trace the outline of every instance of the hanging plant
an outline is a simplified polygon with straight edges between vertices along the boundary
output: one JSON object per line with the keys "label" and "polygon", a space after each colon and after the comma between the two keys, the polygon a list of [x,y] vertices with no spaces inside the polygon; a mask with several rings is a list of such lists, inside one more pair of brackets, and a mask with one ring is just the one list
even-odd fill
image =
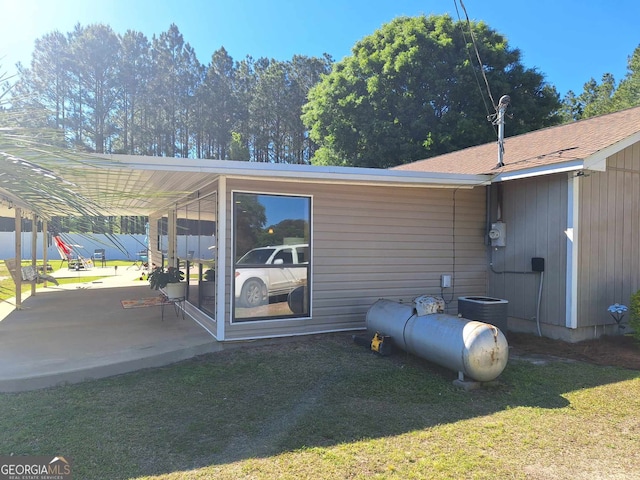
{"label": "hanging plant", "polygon": [[168,267],[166,270],[162,267],[155,267],[148,276],[148,280],[151,288],[157,290],[164,288],[167,284],[174,283],[179,283],[184,280],[184,273],[175,267]]}

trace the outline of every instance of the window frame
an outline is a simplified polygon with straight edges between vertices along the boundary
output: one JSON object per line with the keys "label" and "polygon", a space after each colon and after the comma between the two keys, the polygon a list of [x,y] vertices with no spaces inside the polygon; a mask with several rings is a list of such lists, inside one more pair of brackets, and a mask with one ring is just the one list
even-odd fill
{"label": "window frame", "polygon": [[[230,192],[231,198],[230,227],[231,251],[231,279],[229,292],[230,306],[230,324],[257,322],[265,322],[289,320],[310,320],[312,316],[312,276],[313,262],[312,258],[313,244],[313,196],[306,194],[287,193],[268,191],[256,191],[240,189],[235,189]],[[306,305],[306,311],[301,313],[262,315],[244,317],[237,316],[236,293],[236,271],[241,270],[246,270],[254,268],[267,269],[278,269],[280,264],[263,265],[257,266],[238,264],[238,260],[247,253],[255,248],[262,248],[270,245],[255,246],[240,256],[238,252],[237,214],[236,209],[238,195],[247,195],[301,199],[306,200],[305,211],[306,218],[301,218],[307,222],[305,235],[300,243],[288,244],[282,244],[286,247],[299,248],[304,244],[306,261],[288,269],[305,269],[305,277],[306,287],[303,291],[306,297],[303,301]]]}

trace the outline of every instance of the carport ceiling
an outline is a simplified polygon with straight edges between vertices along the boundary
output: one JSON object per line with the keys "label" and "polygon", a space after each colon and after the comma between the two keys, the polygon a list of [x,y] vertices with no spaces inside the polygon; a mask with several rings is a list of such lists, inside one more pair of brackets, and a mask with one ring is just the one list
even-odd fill
{"label": "carport ceiling", "polygon": [[93,155],[79,156],[67,153],[63,156],[45,152],[22,150],[19,156],[0,152],[0,199],[7,206],[14,206],[48,219],[54,216],[102,215],[106,216],[127,215],[147,215],[175,202],[186,194],[194,191],[213,181],[216,176],[178,170],[179,164],[171,171],[145,170],[133,168],[116,160]]}

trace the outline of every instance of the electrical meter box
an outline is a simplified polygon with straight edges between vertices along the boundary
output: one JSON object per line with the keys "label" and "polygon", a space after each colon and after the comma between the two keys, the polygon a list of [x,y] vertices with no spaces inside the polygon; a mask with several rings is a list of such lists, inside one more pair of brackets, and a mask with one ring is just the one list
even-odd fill
{"label": "electrical meter box", "polygon": [[491,243],[492,247],[506,247],[506,224],[502,222],[496,222],[491,224],[491,228],[489,232],[489,236]]}

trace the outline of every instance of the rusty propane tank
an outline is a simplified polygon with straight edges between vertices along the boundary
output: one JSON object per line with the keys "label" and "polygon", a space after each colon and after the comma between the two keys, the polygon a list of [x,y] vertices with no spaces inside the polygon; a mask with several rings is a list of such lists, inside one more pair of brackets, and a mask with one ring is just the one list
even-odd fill
{"label": "rusty propane tank", "polygon": [[395,346],[444,367],[452,369],[477,381],[484,382],[493,380],[499,376],[506,366],[508,359],[508,343],[503,333],[496,327],[487,323],[469,320],[441,313],[416,314],[415,304],[406,304],[380,298],[369,309],[365,318],[368,331],[383,333],[390,336]]}

